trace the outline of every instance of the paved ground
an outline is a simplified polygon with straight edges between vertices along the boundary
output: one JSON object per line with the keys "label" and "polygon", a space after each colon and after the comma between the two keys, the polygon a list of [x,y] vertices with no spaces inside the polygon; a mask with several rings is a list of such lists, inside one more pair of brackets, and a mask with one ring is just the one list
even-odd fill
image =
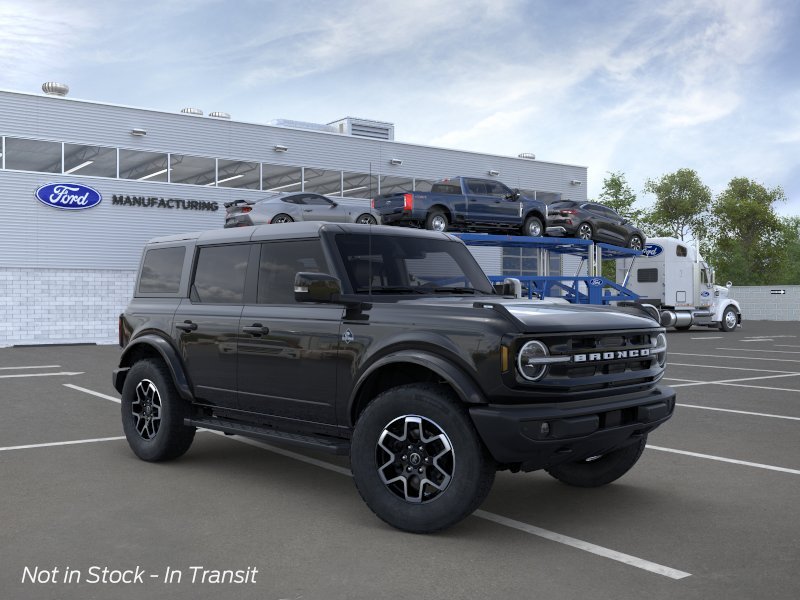
{"label": "paved ground", "polygon": [[[800,591],[800,323],[751,322],[732,335],[703,329],[669,334],[669,384],[678,388],[680,405],[673,420],[650,436],[650,445],[637,467],[621,480],[603,489],[583,490],[566,487],[544,474],[500,474],[481,512],[441,535],[418,536],[397,532],[376,519],[360,500],[349,476],[346,461],[201,433],[185,458],[168,464],[148,464],[135,459],[123,438],[110,373],[119,352],[115,347],[85,346],[0,349],[0,598],[250,598],[269,599],[442,598],[797,599]],[[193,568],[240,570],[243,583],[213,583],[214,573],[207,574],[205,583],[191,583]],[[103,577],[102,568],[132,571],[143,568],[142,583],[87,583]],[[182,574],[181,582],[164,583],[166,571]]]}

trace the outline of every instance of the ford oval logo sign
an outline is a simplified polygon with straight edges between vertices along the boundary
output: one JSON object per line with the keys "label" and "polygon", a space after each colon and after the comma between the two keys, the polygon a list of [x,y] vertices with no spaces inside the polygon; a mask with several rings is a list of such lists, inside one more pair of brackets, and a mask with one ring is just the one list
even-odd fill
{"label": "ford oval logo sign", "polygon": [[708,291],[702,291],[700,295],[702,296],[700,297],[708,297],[710,296],[710,292]]}
{"label": "ford oval logo sign", "polygon": [[589,285],[594,287],[598,287],[603,285],[603,280],[599,278],[593,278],[588,281]]}
{"label": "ford oval logo sign", "polygon": [[646,244],[644,249],[642,251],[642,255],[646,257],[653,257],[657,256],[663,252],[663,247],[657,244]]}
{"label": "ford oval logo sign", "polygon": [[101,202],[102,198],[101,194],[92,188],[81,184],[51,183],[39,187],[35,192],[35,197],[41,202],[46,205],[61,209],[70,210],[79,210],[91,208],[95,206]]}

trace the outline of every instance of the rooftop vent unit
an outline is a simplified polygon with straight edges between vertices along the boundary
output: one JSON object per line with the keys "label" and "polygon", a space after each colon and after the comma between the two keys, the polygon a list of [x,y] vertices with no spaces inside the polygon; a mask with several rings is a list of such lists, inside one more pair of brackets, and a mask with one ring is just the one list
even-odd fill
{"label": "rooftop vent unit", "polygon": [[359,137],[393,141],[394,139],[394,123],[376,121],[350,117],[346,117],[340,120],[328,124],[335,127],[338,133]]}
{"label": "rooftop vent unit", "polygon": [[526,153],[522,153],[518,154],[518,157],[522,159],[533,160],[535,160],[535,155],[536,154],[524,152]]}
{"label": "rooftop vent unit", "polygon": [[336,133],[338,130],[334,127],[330,125],[321,124],[309,122],[291,120],[287,119],[275,119],[268,122],[268,125],[298,129],[330,133]]}
{"label": "rooftop vent unit", "polygon": [[216,111],[209,113],[209,117],[220,119],[225,119],[229,120],[231,117],[230,113],[218,111]]}
{"label": "rooftop vent unit", "polygon": [[203,111],[201,109],[189,107],[188,107],[181,109],[180,113],[198,116],[202,116],[203,115]]}
{"label": "rooftop vent unit", "polygon": [[69,92],[69,86],[66,84],[54,82],[47,82],[42,85],[42,89],[45,94],[53,96],[65,97]]}

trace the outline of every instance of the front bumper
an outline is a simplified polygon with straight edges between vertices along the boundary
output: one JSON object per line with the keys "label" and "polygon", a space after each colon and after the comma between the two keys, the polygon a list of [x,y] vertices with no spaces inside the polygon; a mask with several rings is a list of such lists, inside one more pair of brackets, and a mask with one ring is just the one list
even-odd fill
{"label": "front bumper", "polygon": [[496,461],[504,465],[519,465],[522,471],[531,471],[606,453],[636,441],[672,417],[675,405],[675,393],[670,387],[660,386],[644,393],[636,393],[592,403],[586,401],[540,405],[482,405],[469,408],[471,418],[483,441]]}

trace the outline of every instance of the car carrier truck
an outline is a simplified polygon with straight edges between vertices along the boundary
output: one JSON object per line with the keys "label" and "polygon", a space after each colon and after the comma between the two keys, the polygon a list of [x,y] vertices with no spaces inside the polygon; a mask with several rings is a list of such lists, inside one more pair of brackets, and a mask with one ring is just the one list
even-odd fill
{"label": "car carrier truck", "polygon": [[741,310],[737,301],[729,297],[730,281],[726,287],[715,285],[714,271],[702,258],[697,249],[678,239],[666,237],[662,238],[649,238],[641,256],[617,261],[616,281],[641,297],[639,302],[656,306],[661,314],[661,324],[666,327],[674,327],[679,330],[687,330],[693,325],[719,328],[724,331],[731,331],[741,324]]}

